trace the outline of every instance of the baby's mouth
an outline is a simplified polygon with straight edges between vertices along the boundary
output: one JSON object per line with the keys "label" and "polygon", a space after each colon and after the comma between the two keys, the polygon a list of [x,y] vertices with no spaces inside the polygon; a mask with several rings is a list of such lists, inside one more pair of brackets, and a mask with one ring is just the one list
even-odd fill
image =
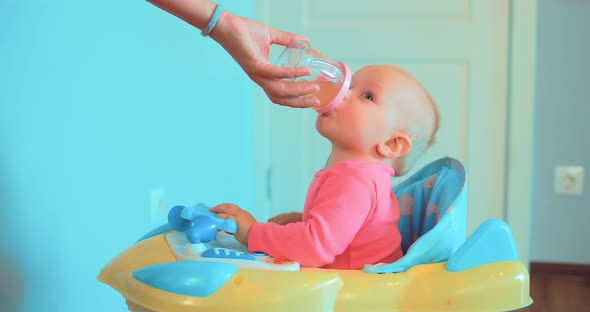
{"label": "baby's mouth", "polygon": [[319,113],[321,115],[319,116],[326,117],[332,114],[333,110],[331,111]]}

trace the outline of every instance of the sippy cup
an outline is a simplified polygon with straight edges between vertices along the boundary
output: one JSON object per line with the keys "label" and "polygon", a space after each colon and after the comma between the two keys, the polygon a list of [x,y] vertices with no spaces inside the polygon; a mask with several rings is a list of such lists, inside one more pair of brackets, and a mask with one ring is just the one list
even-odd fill
{"label": "sippy cup", "polygon": [[320,100],[320,105],[314,108],[317,112],[324,113],[334,110],[343,99],[348,91],[351,81],[351,72],[347,65],[341,62],[336,62],[321,52],[311,47],[308,41],[299,40],[289,44],[279,57],[277,63],[278,67],[308,67],[311,71],[311,75],[288,80],[305,83],[306,82],[316,82],[320,87],[320,92],[313,94]]}

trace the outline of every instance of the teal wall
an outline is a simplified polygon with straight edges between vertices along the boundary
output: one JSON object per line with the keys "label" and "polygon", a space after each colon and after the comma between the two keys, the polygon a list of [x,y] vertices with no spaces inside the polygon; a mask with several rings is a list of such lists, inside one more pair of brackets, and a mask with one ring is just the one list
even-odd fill
{"label": "teal wall", "polygon": [[[150,190],[164,188],[166,205],[177,204],[235,202],[249,209],[253,206],[253,84],[225,51],[209,38],[202,38],[196,29],[144,1],[0,0],[0,260],[0,311],[124,311],[124,302],[117,292],[95,279],[101,267],[150,229]],[[23,285],[23,295],[19,304],[12,305],[6,297],[6,284],[16,285],[20,279]],[[252,16],[254,1],[226,1],[228,7],[238,14]]]}
{"label": "teal wall", "polygon": [[[590,246],[587,241],[590,216],[590,141],[588,137],[590,130],[588,119],[590,115],[590,1],[571,1],[539,0],[538,13],[536,102],[535,106],[533,200],[531,230],[531,261],[578,263],[590,264]],[[579,165],[585,167],[585,189],[582,195],[565,195],[553,193],[554,167],[558,165]]]}

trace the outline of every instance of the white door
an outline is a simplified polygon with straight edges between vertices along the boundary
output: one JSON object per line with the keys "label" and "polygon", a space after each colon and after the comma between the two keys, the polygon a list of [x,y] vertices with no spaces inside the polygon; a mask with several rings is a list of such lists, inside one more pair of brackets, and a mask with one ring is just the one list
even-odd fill
{"label": "white door", "polygon": [[[440,157],[449,156],[461,160],[467,168],[469,182],[468,195],[468,231],[472,231],[482,222],[490,217],[504,218],[507,89],[509,25],[509,0],[480,1],[456,0],[370,0],[345,2],[337,0],[308,0],[280,1],[258,0],[256,18],[271,26],[308,36],[313,46],[335,59],[347,63],[353,71],[367,64],[380,63],[398,64],[413,73],[431,92],[441,111],[441,126],[435,145],[422,160],[420,167]],[[302,210],[307,189],[315,172],[323,167],[330,149],[329,142],[317,134],[314,126],[316,113],[311,109],[299,110],[270,105],[268,100],[259,94],[257,102],[259,160],[268,167],[266,177],[258,177],[270,184],[265,199],[258,195],[256,215],[261,219],[285,212]],[[271,58],[275,59],[281,48],[273,51]]]}

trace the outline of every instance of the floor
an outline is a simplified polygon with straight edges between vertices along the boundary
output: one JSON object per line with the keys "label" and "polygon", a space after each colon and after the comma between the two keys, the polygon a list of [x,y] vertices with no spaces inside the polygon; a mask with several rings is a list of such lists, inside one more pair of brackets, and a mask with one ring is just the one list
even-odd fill
{"label": "floor", "polygon": [[530,292],[534,302],[533,305],[518,311],[535,312],[571,311],[575,312],[590,311],[590,274],[574,273],[536,272],[532,269],[530,274],[531,282],[531,287]]}

